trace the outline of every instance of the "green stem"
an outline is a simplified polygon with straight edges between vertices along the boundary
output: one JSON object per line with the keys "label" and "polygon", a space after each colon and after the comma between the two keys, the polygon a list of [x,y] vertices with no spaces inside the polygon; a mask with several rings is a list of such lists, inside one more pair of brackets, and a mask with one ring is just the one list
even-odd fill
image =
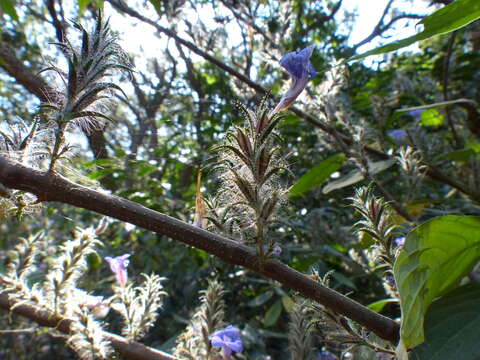
{"label": "green stem", "polygon": [[55,165],[59,157],[59,155],[60,149],[63,144],[64,140],[64,135],[67,123],[62,121],[58,121],[58,128],[56,132],[54,148],[53,149],[52,156],[49,168],[49,172],[53,172],[55,167]]}

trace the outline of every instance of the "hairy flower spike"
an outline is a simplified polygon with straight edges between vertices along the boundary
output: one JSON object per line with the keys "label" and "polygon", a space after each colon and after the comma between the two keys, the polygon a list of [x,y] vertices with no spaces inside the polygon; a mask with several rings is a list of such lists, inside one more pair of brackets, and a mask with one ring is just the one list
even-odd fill
{"label": "hairy flower spike", "polygon": [[83,229],[78,228],[75,234],[74,239],[66,242],[62,245],[60,254],[55,260],[52,269],[47,275],[47,281],[45,286],[45,290],[52,310],[58,313],[62,313],[68,316],[75,301],[69,301],[73,296],[73,291],[76,287],[78,280],[83,274],[87,268],[86,257],[90,254],[95,252],[95,248],[99,243],[95,236],[95,232],[93,228]]}
{"label": "hairy flower spike", "polygon": [[356,190],[354,197],[350,198],[352,201],[352,207],[363,217],[355,225],[358,232],[364,233],[370,235],[374,242],[372,246],[364,251],[370,266],[375,269],[385,269],[383,275],[384,285],[388,292],[393,297],[398,297],[395,281],[393,277],[393,267],[398,250],[396,240],[395,242],[396,235],[395,230],[399,227],[393,221],[390,206],[381,198],[377,198],[373,195],[371,187],[363,187]]}
{"label": "hairy flower spike", "polygon": [[61,77],[65,85],[64,91],[60,98],[53,102],[42,104],[41,109],[51,117],[51,122],[55,124],[54,136],[55,141],[51,154],[50,171],[54,170],[55,163],[68,152],[69,146],[65,144],[65,133],[73,124],[87,131],[103,128],[105,120],[112,121],[103,111],[102,101],[109,98],[114,90],[124,93],[121,88],[112,82],[104,81],[111,75],[110,70],[122,70],[129,73],[131,70],[125,54],[117,43],[117,39],[112,33],[109,27],[108,20],[104,21],[100,12],[95,27],[89,32],[83,28],[80,24],[74,23],[75,28],[81,32],[81,45],[77,47],[73,46],[70,41],[58,44],[67,58],[68,66],[68,73],[66,74],[55,66],[50,67],[44,70],[53,70]]}
{"label": "hairy flower spike", "polygon": [[408,201],[414,196],[415,192],[418,188],[422,181],[425,175],[426,166],[422,162],[422,157],[420,151],[416,150],[408,145],[407,147],[400,150],[397,159],[401,166],[402,172],[407,182],[407,190],[406,201]]}
{"label": "hairy flower spike", "polygon": [[0,292],[8,293],[24,301],[30,301],[37,302],[41,301],[43,297],[37,283],[32,287],[29,283],[29,277],[33,272],[37,270],[37,258],[40,253],[40,246],[43,240],[43,234],[40,232],[34,235],[31,235],[27,238],[20,238],[18,243],[12,252],[11,260],[7,267],[5,274],[1,276],[0,287]]}
{"label": "hairy flower spike", "polygon": [[27,277],[36,269],[35,260],[39,253],[39,246],[43,238],[43,234],[40,232],[27,238],[20,238],[18,243],[15,248],[15,256],[7,268],[7,277],[25,282]]}
{"label": "hairy flower spike", "polygon": [[289,349],[291,356],[291,360],[313,360],[314,358],[312,333],[314,324],[312,318],[308,314],[308,307],[304,301],[297,299],[294,304],[292,312],[290,314],[289,328],[288,335]]}
{"label": "hairy flower spike", "polygon": [[223,181],[219,193],[221,200],[227,204],[226,210],[222,211],[215,209],[209,203],[210,214],[208,218],[216,228],[226,235],[232,237],[225,225],[230,224],[236,225],[236,230],[247,243],[256,245],[259,256],[263,258],[271,254],[274,246],[272,239],[267,237],[269,228],[274,221],[280,205],[285,197],[286,189],[279,182],[279,173],[286,169],[283,163],[283,159],[279,156],[280,148],[277,144],[277,137],[274,132],[276,126],[281,118],[276,114],[270,115],[263,101],[255,113],[239,103],[239,106],[246,118],[245,125],[228,133],[226,142],[217,149],[221,151],[220,164],[223,171],[221,175]]}
{"label": "hairy flower spike", "polygon": [[163,297],[167,294],[163,289],[162,281],[166,279],[153,274],[149,275],[142,274],[145,280],[142,286],[136,287],[130,285],[120,288],[119,292],[115,298],[121,302],[114,303],[111,307],[120,312],[124,319],[125,326],[122,332],[126,336],[132,340],[136,340],[143,336],[154,323],[158,315],[158,311],[161,307],[163,303]]}
{"label": "hairy flower spike", "polygon": [[103,359],[107,360],[112,350],[111,349],[108,341],[103,338],[103,330],[99,322],[95,320],[93,316],[89,312],[87,308],[83,307],[80,307],[75,310],[72,317],[74,321],[72,322],[71,329],[71,335],[66,342],[74,349],[82,360],[92,360]]}
{"label": "hairy flower spike", "polygon": [[317,74],[310,60],[312,54],[315,46],[311,45],[300,51],[286,54],[280,60],[281,66],[286,69],[292,79],[292,83],[290,89],[283,96],[278,104],[271,113],[271,115],[287,109],[295,100],[305,88],[310,78],[315,77]]}
{"label": "hairy flower spike", "polygon": [[212,344],[210,338],[213,333],[224,326],[224,309],[225,305],[223,299],[224,291],[221,283],[214,279],[209,281],[207,289],[201,293],[203,293],[201,300],[202,303],[193,316],[191,321],[185,332],[180,335],[177,340],[177,345],[174,353],[179,359],[184,360],[188,359],[191,360],[201,359],[212,360],[217,359],[218,349],[212,348]]}

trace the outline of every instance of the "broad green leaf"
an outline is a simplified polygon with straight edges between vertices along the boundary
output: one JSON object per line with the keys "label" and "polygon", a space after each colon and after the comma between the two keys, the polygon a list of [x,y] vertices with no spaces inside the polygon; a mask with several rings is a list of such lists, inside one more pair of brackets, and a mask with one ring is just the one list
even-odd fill
{"label": "broad green leaf", "polygon": [[451,32],[461,28],[480,18],[480,1],[476,0],[457,0],[452,3],[438,10],[432,14],[423,19],[418,23],[424,25],[424,30],[417,34],[374,49],[348,59],[348,61],[360,59],[371,55],[387,53],[410,45],[415,42],[439,35]]}
{"label": "broad green leaf", "polygon": [[82,14],[87,7],[91,2],[93,0],[77,0],[79,8],[79,12]]}
{"label": "broad green leaf", "polygon": [[387,298],[389,299],[384,299],[376,301],[372,303],[370,303],[367,307],[371,310],[380,313],[387,304],[390,303],[398,302],[398,300],[397,299]]}
{"label": "broad green leaf", "polygon": [[0,0],[0,9],[12,18],[13,20],[18,21],[19,21],[19,18],[17,13],[15,9],[15,0]]}
{"label": "broad green leaf", "polygon": [[290,190],[290,195],[300,195],[306,192],[312,188],[321,184],[329,178],[331,174],[338,170],[342,165],[345,162],[346,158],[344,154],[337,154],[321,162],[315,166],[311,169],[305,174],[294,184]]}
{"label": "broad green leaf", "polygon": [[443,124],[444,120],[444,115],[439,112],[438,110],[434,109],[430,109],[423,111],[421,115],[420,124],[423,126],[439,126]]}
{"label": "broad green leaf", "polygon": [[440,155],[440,159],[444,159],[451,160],[458,162],[466,162],[470,160],[470,158],[476,155],[475,151],[471,149],[460,149],[462,150],[458,150],[450,152],[441,156]]}
{"label": "broad green leaf", "polygon": [[115,172],[115,170],[113,169],[102,169],[94,171],[88,175],[89,178],[93,180],[97,180],[109,175]]}
{"label": "broad green leaf", "polygon": [[468,142],[464,149],[462,149],[450,152],[446,154],[439,156],[439,159],[446,159],[455,161],[460,162],[467,162],[471,157],[478,156],[480,153],[480,143]]}
{"label": "broad green leaf", "polygon": [[469,273],[480,257],[480,217],[468,216],[443,216],[431,220],[415,228],[407,235],[404,248],[400,253],[394,265],[394,274],[400,296],[402,313],[401,340],[408,350],[424,342],[424,316],[432,301],[454,288],[465,275]]}
{"label": "broad green leaf", "polygon": [[288,313],[291,313],[293,310],[294,305],[294,301],[292,300],[290,296],[286,295],[285,295],[281,297],[283,305],[283,306]]}
{"label": "broad green leaf", "polygon": [[265,315],[263,322],[264,326],[267,327],[273,326],[278,320],[282,311],[282,301],[283,300],[279,299],[271,306]]}
{"label": "broad green leaf", "polygon": [[259,306],[264,304],[266,302],[272,297],[274,293],[273,290],[269,290],[259,295],[247,303],[248,306],[253,307]]}
{"label": "broad green leaf", "polygon": [[410,357],[411,360],[475,360],[479,359],[480,349],[480,343],[477,338],[480,331],[480,286],[470,284],[458,288],[432,303],[425,317],[425,342],[412,350]]}
{"label": "broad green leaf", "polygon": [[138,176],[142,177],[147,175],[153,172],[158,170],[158,167],[150,165],[145,165],[141,167],[140,167],[137,172]]}
{"label": "broad green leaf", "polygon": [[[346,187],[364,180],[364,177],[360,170],[355,170],[340,178],[333,181],[324,186],[322,190],[323,193],[326,194],[334,190]],[[393,159],[389,159],[387,160],[369,163],[369,168],[370,174],[374,175],[383,171],[387,169],[397,162]]]}

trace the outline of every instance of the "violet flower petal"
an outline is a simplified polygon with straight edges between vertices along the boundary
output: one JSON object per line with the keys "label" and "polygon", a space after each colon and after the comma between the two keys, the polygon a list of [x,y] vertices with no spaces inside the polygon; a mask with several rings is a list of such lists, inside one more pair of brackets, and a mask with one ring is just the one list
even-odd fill
{"label": "violet flower petal", "polygon": [[240,332],[238,328],[234,326],[230,325],[225,328],[215,332],[210,336],[210,340],[213,347],[221,347],[226,358],[230,358],[232,352],[243,352],[243,345],[242,341],[239,336]]}
{"label": "violet flower petal", "polygon": [[310,78],[318,75],[309,59],[310,58],[316,45],[311,45],[300,51],[289,53],[283,56],[280,60],[280,65],[286,69],[292,79],[292,83],[290,89],[284,94],[279,103],[272,111],[270,115],[277,113],[286,109],[290,106],[305,88]]}
{"label": "violet flower petal", "polygon": [[412,110],[407,113],[409,115],[415,118],[420,118],[422,114],[425,110],[423,109],[415,109],[417,110]]}
{"label": "violet flower petal", "polygon": [[128,254],[125,254],[120,256],[112,258],[113,257],[105,257],[105,260],[109,263],[111,271],[115,274],[117,281],[122,287],[126,285],[128,279],[127,268],[129,264],[128,258],[132,255]]}
{"label": "violet flower petal", "polygon": [[398,144],[402,143],[407,137],[408,135],[406,130],[402,129],[395,129],[387,132],[387,133],[390,137],[394,138],[395,142]]}

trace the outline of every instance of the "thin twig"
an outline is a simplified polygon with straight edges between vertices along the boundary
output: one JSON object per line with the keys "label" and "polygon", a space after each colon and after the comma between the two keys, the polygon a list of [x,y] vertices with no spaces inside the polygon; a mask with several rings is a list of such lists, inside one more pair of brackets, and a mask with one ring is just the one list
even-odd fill
{"label": "thin twig", "polygon": [[29,333],[33,333],[38,329],[32,328],[27,328],[25,329],[16,329],[0,330],[0,334],[16,334]]}

